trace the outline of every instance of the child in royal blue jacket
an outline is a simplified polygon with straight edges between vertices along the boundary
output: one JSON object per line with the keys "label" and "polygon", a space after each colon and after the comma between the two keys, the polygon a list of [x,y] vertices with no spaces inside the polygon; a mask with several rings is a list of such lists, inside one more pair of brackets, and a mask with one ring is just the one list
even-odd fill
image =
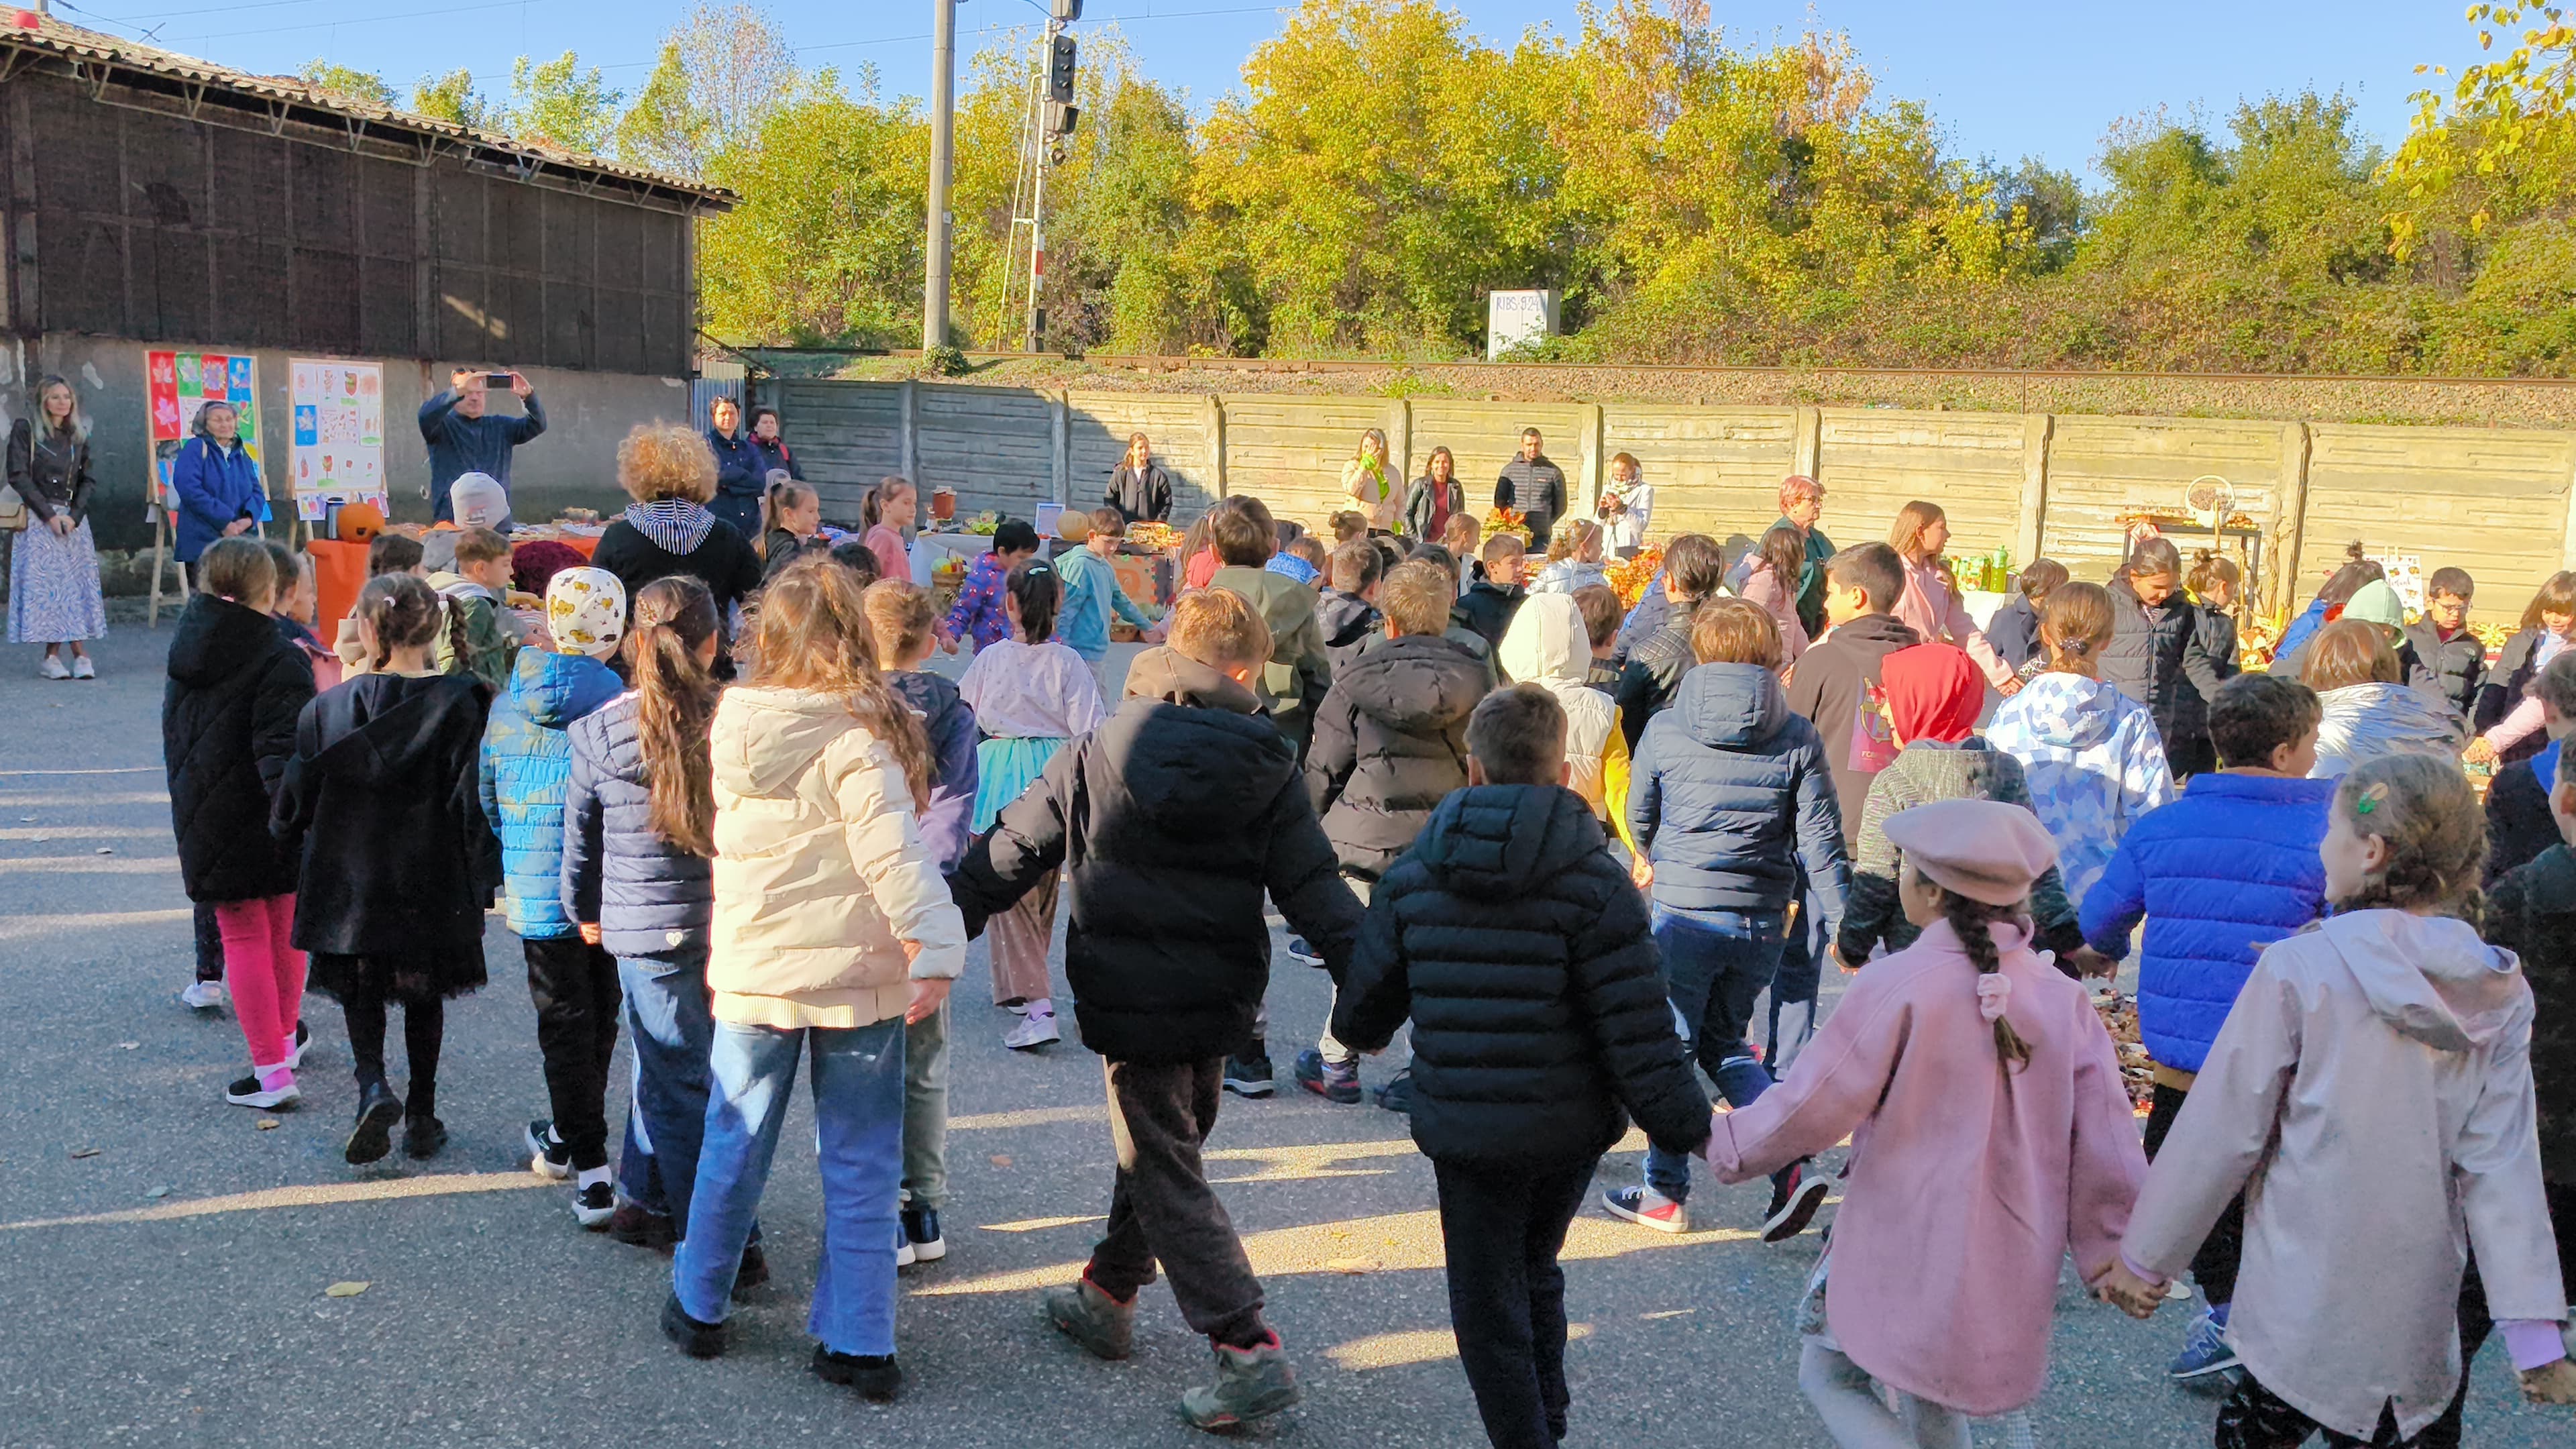
{"label": "child in royal blue jacket", "polygon": [[549,582],[546,605],[555,650],[522,649],[490,711],[481,746],[479,785],[485,818],[493,823],[501,843],[504,918],[523,943],[552,1117],[529,1122],[524,1135],[533,1171],[559,1180],[578,1175],[572,1211],[583,1227],[604,1226],[615,1207],[609,1177],[604,1099],[621,998],[614,956],[584,938],[561,896],[566,788],[571,768],[570,726],[622,694],[625,685],[602,660],[615,652],[624,630],[626,598],[622,582],[606,571],[587,567],[562,570]]}
{"label": "child in royal blue jacket", "polygon": [[[2223,769],[2190,778],[2180,799],[2147,813],[2132,827],[2080,908],[2080,924],[2091,948],[2116,960],[2126,955],[2132,931],[2146,918],[2138,1000],[2142,1041],[2154,1063],[2155,1083],[2144,1143],[2151,1157],[2161,1145],[2263,949],[2319,918],[2326,886],[2319,848],[2327,828],[2333,781],[2308,779],[2316,754],[2321,707],[2312,689],[2277,674],[2246,674],[2227,681],[2209,706],[2210,731]],[[2238,1362],[2225,1333],[2242,1245],[2242,1201],[2231,1204],[2191,1264],[2209,1306],[2169,1371],[2179,1380],[2220,1372]]]}

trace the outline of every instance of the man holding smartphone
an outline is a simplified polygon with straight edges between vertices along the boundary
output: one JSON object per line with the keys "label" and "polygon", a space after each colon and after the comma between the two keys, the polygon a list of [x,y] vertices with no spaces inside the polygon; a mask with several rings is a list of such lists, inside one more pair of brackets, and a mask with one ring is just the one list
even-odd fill
{"label": "man holding smartphone", "polygon": [[[430,473],[428,495],[434,503],[436,521],[453,521],[451,486],[462,474],[484,472],[509,491],[512,449],[537,437],[546,429],[545,415],[527,379],[515,372],[459,370],[451,374],[451,388],[425,402],[417,414],[420,431],[428,450]],[[487,400],[491,389],[506,389],[522,400],[525,416],[487,415]]]}

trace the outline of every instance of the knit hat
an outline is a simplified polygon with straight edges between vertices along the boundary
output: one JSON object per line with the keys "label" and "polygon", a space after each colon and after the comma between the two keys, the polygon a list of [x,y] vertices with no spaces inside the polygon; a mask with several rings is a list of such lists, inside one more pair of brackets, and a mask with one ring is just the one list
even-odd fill
{"label": "knit hat", "polygon": [[617,576],[600,568],[587,566],[562,569],[548,583],[546,594],[547,626],[558,652],[584,654],[603,659],[615,651],[625,632],[627,612],[626,590]]}
{"label": "knit hat", "polygon": [[2372,580],[2361,587],[2345,605],[2342,617],[2399,629],[2405,626],[2404,606],[2394,588],[2384,580]]}
{"label": "knit hat", "polygon": [[1975,798],[1956,798],[1910,808],[1888,818],[1883,826],[1886,836],[1923,875],[1956,894],[1991,905],[2010,906],[2028,899],[2033,883],[2057,861],[2057,844],[2028,807]]}
{"label": "knit hat", "polygon": [[1880,677],[1891,724],[1902,741],[1959,742],[1973,733],[1985,700],[1986,681],[1964,650],[1950,644],[1933,642],[1898,650],[1884,656]]}
{"label": "knit hat", "polygon": [[544,597],[555,575],[566,569],[586,566],[586,557],[572,546],[555,540],[540,539],[514,545],[511,556],[513,585],[519,592]]}
{"label": "knit hat", "polygon": [[453,516],[459,527],[497,527],[508,514],[508,497],[505,489],[490,475],[478,471],[463,473],[451,483],[449,494]]}

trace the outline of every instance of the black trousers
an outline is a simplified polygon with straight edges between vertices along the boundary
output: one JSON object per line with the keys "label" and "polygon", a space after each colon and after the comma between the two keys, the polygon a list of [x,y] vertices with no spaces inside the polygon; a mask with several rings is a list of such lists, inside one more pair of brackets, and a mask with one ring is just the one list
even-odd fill
{"label": "black trousers", "polygon": [[523,940],[531,1000],[537,1015],[537,1034],[556,1132],[569,1150],[571,1165],[578,1172],[606,1167],[608,1160],[604,1098],[617,1035],[622,996],[616,959],[602,948],[588,945],[577,936]]}
{"label": "black trousers", "polygon": [[1217,1118],[1224,1058],[1174,1065],[1104,1061],[1117,1168],[1106,1231],[1096,1246],[1085,1275],[1116,1300],[1131,1301],[1139,1289],[1153,1280],[1158,1259],[1189,1326],[1219,1344],[1248,1348],[1267,1341],[1262,1289],[1227,1213],[1205,1178],[1201,1149]]}
{"label": "black trousers", "polygon": [[225,980],[223,947],[219,923],[214,905],[210,903],[196,903],[193,908],[194,943],[196,959],[194,980],[199,983],[221,983]]}
{"label": "black trousers", "polygon": [[[2476,1261],[2473,1254],[2467,1264],[2457,1308],[2457,1323],[2463,1365],[2461,1384],[2443,1415],[2420,1434],[2417,1441],[2425,1449],[2457,1449],[2462,1441],[2464,1407],[2478,1352],[2495,1327]],[[2546,1182],[2544,1186],[2563,1274],[2576,1287],[2576,1183]]]}
{"label": "black trousers", "polygon": [[[427,999],[402,1001],[405,1044],[410,1080],[405,1096],[406,1114],[413,1119],[435,1118],[437,1068],[443,1040],[444,1001],[434,996]],[[388,1000],[381,992],[352,990],[342,995],[342,1006],[358,1084],[386,1084],[385,1045],[388,1026]]]}
{"label": "black trousers", "polygon": [[2412,1449],[2431,1444],[2430,1429],[2412,1439],[2400,1438],[2392,1408],[2384,1408],[2380,1424],[2370,1439],[2362,1440],[2324,1427],[2277,1397],[2247,1374],[2220,1410],[2214,1440],[2217,1449],[2294,1449],[2320,1434],[2327,1449]]}
{"label": "black trousers", "polygon": [[[2242,1257],[2244,1225],[2244,1203],[2241,1194],[2230,1201],[2190,1262],[2191,1273],[2212,1305],[2231,1303]],[[2159,1151],[2187,1097],[2187,1091],[2159,1083],[2154,1086],[2149,1115],[2143,1134],[2144,1150],[2151,1160]]]}
{"label": "black trousers", "polygon": [[1569,1397],[1563,1370],[1567,1331],[1563,1274],[1557,1260],[1567,1232],[1589,1189],[1597,1159],[1569,1167],[1538,1170],[1473,1166],[1434,1159],[1451,1315],[1462,1364],[1494,1449],[1551,1449],[1565,1435]]}

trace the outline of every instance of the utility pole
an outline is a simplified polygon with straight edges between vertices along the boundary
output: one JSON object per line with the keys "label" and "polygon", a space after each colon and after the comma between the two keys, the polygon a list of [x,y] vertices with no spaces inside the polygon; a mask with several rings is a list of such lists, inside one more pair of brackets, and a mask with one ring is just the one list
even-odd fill
{"label": "utility pole", "polygon": [[931,0],[933,15],[932,136],[928,188],[923,340],[924,351],[945,345],[948,339],[951,242],[950,199],[954,152],[955,0]]}

